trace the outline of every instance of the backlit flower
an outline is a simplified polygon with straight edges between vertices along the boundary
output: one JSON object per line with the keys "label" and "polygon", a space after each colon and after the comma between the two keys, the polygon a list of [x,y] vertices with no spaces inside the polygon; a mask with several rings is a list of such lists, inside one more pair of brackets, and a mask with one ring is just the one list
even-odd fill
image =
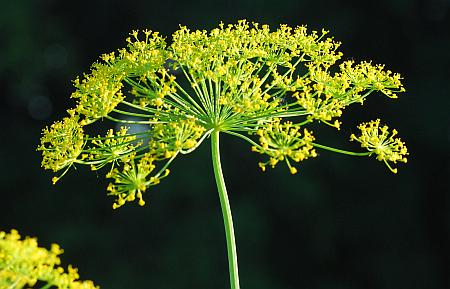
{"label": "backlit flower", "polygon": [[351,140],[359,142],[361,146],[376,155],[377,160],[382,161],[387,165],[392,172],[396,173],[397,169],[390,166],[389,162],[395,163],[400,162],[406,163],[408,152],[404,142],[402,142],[400,138],[396,138],[397,132],[394,128],[390,133],[387,125],[380,126],[380,118],[366,123],[363,123],[358,126],[361,132],[360,136],[351,135]]}

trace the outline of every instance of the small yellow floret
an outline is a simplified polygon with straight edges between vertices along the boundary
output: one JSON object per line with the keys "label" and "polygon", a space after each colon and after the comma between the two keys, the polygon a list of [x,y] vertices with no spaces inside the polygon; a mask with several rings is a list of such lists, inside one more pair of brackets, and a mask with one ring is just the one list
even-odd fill
{"label": "small yellow floret", "polygon": [[395,138],[398,132],[394,129],[390,134],[388,126],[380,126],[380,118],[366,123],[363,123],[358,126],[361,132],[360,136],[351,135],[350,140],[359,142],[361,146],[376,155],[377,160],[384,162],[393,173],[397,172],[397,168],[392,168],[388,162],[396,163],[399,162],[407,163],[407,158],[408,152],[404,142],[402,142],[400,138]]}

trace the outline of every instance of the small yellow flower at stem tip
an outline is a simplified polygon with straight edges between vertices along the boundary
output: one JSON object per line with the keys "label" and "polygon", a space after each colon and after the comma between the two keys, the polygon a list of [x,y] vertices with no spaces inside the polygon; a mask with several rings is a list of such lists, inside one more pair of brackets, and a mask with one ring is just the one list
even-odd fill
{"label": "small yellow flower at stem tip", "polygon": [[393,173],[397,173],[397,168],[392,168],[389,162],[396,164],[398,162],[407,162],[406,156],[409,155],[407,148],[404,142],[402,142],[400,138],[396,138],[397,132],[394,128],[390,133],[387,125],[380,126],[380,118],[369,122],[360,124],[358,127],[362,134],[359,136],[352,134],[349,140],[359,142],[363,148],[365,148],[370,152],[376,155],[376,159],[384,162]]}
{"label": "small yellow flower at stem tip", "polygon": [[266,167],[264,163],[260,162],[259,161],[258,165],[264,173],[265,170],[266,172]]}
{"label": "small yellow flower at stem tip", "polygon": [[155,105],[158,106],[158,107],[163,105],[163,101],[162,98],[156,98],[155,101]]}

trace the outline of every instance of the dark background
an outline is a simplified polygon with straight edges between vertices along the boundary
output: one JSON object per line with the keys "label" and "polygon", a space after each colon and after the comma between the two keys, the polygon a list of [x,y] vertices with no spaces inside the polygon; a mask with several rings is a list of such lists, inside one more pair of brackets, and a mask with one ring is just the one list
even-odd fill
{"label": "dark background", "polygon": [[148,28],[169,37],[182,23],[193,29],[212,29],[222,20],[227,24],[244,18],[276,27],[282,22],[293,26],[306,24],[312,29],[327,29],[339,41],[345,58],[383,63],[390,69],[402,73],[407,91],[396,101],[374,94],[363,107],[357,105],[346,110],[342,131],[325,127],[315,133],[322,143],[355,150],[358,146],[347,141],[357,123],[380,117],[389,125],[398,129],[410,152],[408,164],[399,166],[399,173],[395,176],[380,162],[367,158],[355,158],[324,152],[316,159],[302,163],[297,175],[292,176],[284,166],[262,173],[257,167],[260,156],[251,152],[249,146],[237,139],[224,137],[222,144],[222,159],[235,222],[242,288],[380,289],[384,288],[437,289],[450,288],[450,203],[449,193],[450,129],[449,123],[450,87],[450,0],[319,1],[305,0],[255,1],[123,1],[119,4],[111,1],[1,1],[0,7],[0,107],[2,120],[0,140],[0,230],[15,228],[25,235],[38,236],[40,243],[46,247],[57,241],[65,250],[63,261],[79,267],[82,278],[91,279],[106,289],[163,288],[228,288],[228,272],[223,224],[211,166],[208,142],[192,154],[176,160],[170,176],[146,194],[147,206],[128,205],[115,212],[111,208],[113,200],[105,195],[107,180],[83,167],[71,171],[55,186],[51,185],[52,174],[40,168],[40,154],[35,151],[43,127],[62,117],[74,103],[68,98],[72,91],[71,80],[87,71],[98,56],[124,46],[126,36],[131,29]]}

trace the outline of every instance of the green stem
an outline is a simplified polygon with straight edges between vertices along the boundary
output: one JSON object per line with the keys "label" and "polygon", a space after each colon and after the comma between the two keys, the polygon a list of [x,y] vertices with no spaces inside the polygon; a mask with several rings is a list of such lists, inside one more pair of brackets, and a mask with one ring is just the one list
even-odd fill
{"label": "green stem", "polygon": [[371,154],[373,152],[364,152],[360,153],[343,150],[334,148],[319,144],[315,143],[310,143],[314,146],[323,149],[339,153],[344,154],[355,156],[367,156]]}
{"label": "green stem", "polygon": [[220,157],[219,142],[219,130],[214,130],[211,135],[212,157],[214,173],[217,186],[219,194],[225,228],[227,248],[229,267],[230,281],[231,289],[240,289],[239,283],[238,266],[237,255],[233,224],[231,211],[226,188],[222,172]]}

